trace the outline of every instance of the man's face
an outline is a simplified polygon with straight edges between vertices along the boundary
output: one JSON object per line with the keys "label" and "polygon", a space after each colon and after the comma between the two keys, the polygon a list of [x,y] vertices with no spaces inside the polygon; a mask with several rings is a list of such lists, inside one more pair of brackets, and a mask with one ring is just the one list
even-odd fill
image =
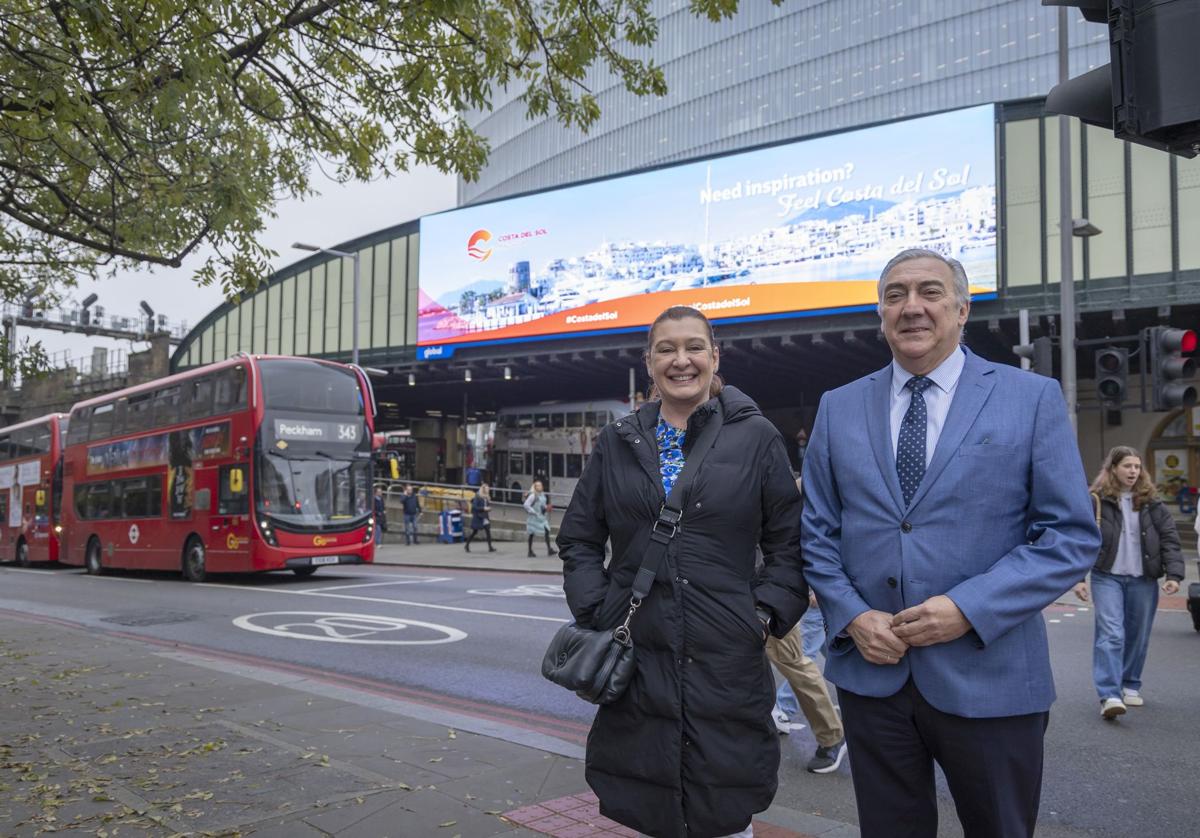
{"label": "man's face", "polygon": [[955,294],[953,274],[949,266],[934,258],[917,258],[902,262],[891,270],[885,278],[880,298],[880,308],[883,333],[898,363],[912,374],[926,374],[936,368],[960,344],[962,329],[969,314],[969,301],[960,304]]}

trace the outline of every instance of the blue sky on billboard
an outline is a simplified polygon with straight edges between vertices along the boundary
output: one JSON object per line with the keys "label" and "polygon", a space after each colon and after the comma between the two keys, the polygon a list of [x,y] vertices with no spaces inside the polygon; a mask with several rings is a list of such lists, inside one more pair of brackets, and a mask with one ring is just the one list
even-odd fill
{"label": "blue sky on billboard", "polygon": [[[986,105],[652,170],[421,218],[421,343],[546,336],[573,322],[544,319],[572,309],[597,310],[590,321],[611,328],[631,327],[647,317],[650,294],[670,304],[664,292],[774,284],[813,283],[784,297],[780,293],[723,313],[729,317],[829,306],[828,283],[872,279],[888,258],[904,246],[927,246],[962,260],[975,287],[992,291],[996,284],[995,123],[994,106]],[[615,305],[615,300],[641,298],[639,306]]]}

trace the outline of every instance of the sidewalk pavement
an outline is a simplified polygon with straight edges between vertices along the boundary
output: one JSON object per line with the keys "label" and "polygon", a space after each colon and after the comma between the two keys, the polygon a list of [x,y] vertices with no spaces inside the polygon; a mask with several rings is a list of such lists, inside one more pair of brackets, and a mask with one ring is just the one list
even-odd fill
{"label": "sidewalk pavement", "polygon": [[[63,622],[0,612],[0,683],[7,712],[0,713],[0,833],[17,838],[47,834],[100,836],[211,836],[393,838],[491,838],[496,835],[613,838],[635,834],[601,817],[583,778],[581,732],[572,741],[508,723],[464,702],[288,665],[76,627]],[[758,838],[850,838],[859,834],[853,826],[774,806],[754,819]]]}
{"label": "sidewalk pavement", "polygon": [[408,565],[438,568],[562,574],[562,561],[556,556],[548,558],[544,540],[535,545],[536,558],[528,558],[526,542],[495,541],[496,552],[489,552],[486,543],[478,540],[472,543],[470,552],[465,551],[463,542],[440,544],[431,536],[422,536],[418,544],[412,545],[388,541],[376,547],[375,564]]}

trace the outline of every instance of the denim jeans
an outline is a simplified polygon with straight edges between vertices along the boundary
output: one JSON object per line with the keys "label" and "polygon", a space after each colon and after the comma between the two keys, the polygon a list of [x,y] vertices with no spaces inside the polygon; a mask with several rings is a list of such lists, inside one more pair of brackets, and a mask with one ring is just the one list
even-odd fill
{"label": "denim jeans", "polygon": [[[825,645],[825,626],[823,616],[819,608],[809,607],[800,622],[803,640],[803,652],[804,656],[815,660],[818,654],[823,654]],[[799,715],[801,711],[795,694],[787,680],[783,680],[777,690],[776,703],[779,708],[790,717]]]}
{"label": "denim jeans", "polygon": [[417,543],[417,524],[418,514],[412,514],[404,513],[404,531],[406,544],[413,544]]}
{"label": "denim jeans", "polygon": [[1158,601],[1158,584],[1156,579],[1112,574],[1094,570],[1091,576],[1091,593],[1095,616],[1095,636],[1093,662],[1093,677],[1100,699],[1120,698],[1122,688],[1138,690],[1141,686],[1141,678]]}

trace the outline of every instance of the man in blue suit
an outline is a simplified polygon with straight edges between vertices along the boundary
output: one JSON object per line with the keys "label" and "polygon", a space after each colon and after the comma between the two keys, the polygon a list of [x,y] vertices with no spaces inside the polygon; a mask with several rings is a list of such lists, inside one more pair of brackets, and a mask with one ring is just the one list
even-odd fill
{"label": "man in blue suit", "polygon": [[966,838],[1033,836],[1041,791],[1044,733],[1055,696],[1042,610],[1081,578],[1097,556],[1099,537],[1077,446],[1057,381],[980,359],[960,345],[970,306],[968,282],[961,264],[927,249],[902,251],[887,264],[879,281],[879,314],[894,361],[882,370],[823,395],[805,458],[803,541],[806,578],[820,600],[830,638],[825,675],[838,686],[863,838],[937,835],[937,809],[933,762],[943,767]]}

